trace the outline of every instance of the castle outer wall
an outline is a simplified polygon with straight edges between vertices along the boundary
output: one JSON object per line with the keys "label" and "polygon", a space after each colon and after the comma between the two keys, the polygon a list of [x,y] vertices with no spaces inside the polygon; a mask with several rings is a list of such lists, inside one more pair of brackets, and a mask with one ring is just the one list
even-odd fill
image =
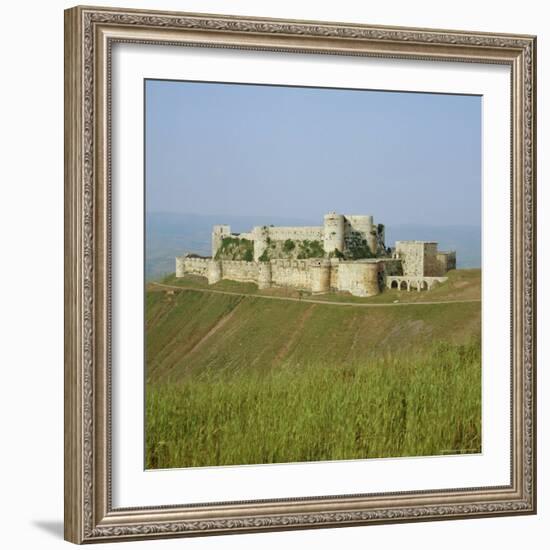
{"label": "castle outer wall", "polygon": [[343,261],[336,259],[323,259],[291,260],[277,259],[264,262],[252,262],[229,260],[217,260],[210,258],[192,258],[183,256],[176,258],[176,276],[181,277],[190,274],[206,277],[210,285],[225,279],[241,282],[254,282],[262,289],[273,287],[289,287],[314,293],[324,293],[330,291],[347,291],[356,296],[373,296],[378,294],[384,289],[386,268],[391,273],[399,273],[394,260],[376,259],[352,261]]}

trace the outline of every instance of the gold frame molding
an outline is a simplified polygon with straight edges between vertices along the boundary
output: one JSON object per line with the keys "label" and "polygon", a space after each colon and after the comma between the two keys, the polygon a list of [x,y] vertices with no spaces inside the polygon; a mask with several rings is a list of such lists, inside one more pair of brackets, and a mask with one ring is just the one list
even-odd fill
{"label": "gold frame molding", "polygon": [[[65,11],[65,488],[65,539],[76,543],[343,526],[536,513],[535,371],[536,327],[536,300],[535,75],[536,37],[531,36],[227,16],[87,7],[75,7]],[[511,406],[512,429],[511,482],[507,486],[464,489],[324,497],[124,509],[113,509],[111,502],[110,435],[110,115],[110,47],[117,42],[131,42],[310,53],[505,64],[511,68],[512,161],[511,166],[512,211],[512,347]]]}

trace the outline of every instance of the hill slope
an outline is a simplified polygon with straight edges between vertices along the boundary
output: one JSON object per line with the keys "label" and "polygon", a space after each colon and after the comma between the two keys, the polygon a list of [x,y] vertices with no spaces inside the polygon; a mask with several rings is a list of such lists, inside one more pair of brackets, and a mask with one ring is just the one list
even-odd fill
{"label": "hill slope", "polygon": [[[152,287],[147,293],[146,318],[147,342],[147,379],[153,381],[168,378],[177,380],[194,371],[204,369],[230,369],[243,367],[265,369],[291,362],[297,366],[317,361],[337,365],[345,365],[384,353],[398,354],[423,351],[435,341],[460,344],[468,342],[480,334],[480,302],[437,304],[417,304],[400,307],[374,308],[349,307],[268,299],[253,295],[220,294],[184,289],[172,292]],[[402,292],[400,296],[413,298],[420,294]]]}
{"label": "hill slope", "polygon": [[146,297],[146,467],[161,468],[405,456],[474,452],[481,451],[481,401],[480,302],[364,306],[317,303],[262,297],[251,286],[233,287],[233,293],[222,294],[186,287],[170,290],[150,285]]}

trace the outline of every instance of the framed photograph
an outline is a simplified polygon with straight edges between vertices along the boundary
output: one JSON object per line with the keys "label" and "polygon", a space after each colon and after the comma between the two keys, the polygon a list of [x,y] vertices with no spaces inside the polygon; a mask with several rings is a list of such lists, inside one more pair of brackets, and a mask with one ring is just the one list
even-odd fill
{"label": "framed photograph", "polygon": [[535,37],[531,36],[100,8],[76,7],[65,11],[65,539],[76,543],[527,514],[536,512],[535,415],[535,208]]}

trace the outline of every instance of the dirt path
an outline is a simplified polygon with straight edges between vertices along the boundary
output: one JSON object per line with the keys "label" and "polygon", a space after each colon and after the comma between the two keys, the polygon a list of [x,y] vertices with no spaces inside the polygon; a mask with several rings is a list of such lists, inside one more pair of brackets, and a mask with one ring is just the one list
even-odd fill
{"label": "dirt path", "polygon": [[481,301],[480,299],[460,300],[436,301],[385,303],[378,303],[374,304],[350,302],[346,302],[326,301],[309,298],[297,298],[278,296],[271,296],[256,294],[251,294],[194,287],[186,287],[155,282],[149,284],[171,290],[188,291],[192,291],[249,297],[273,300],[278,300],[317,304],[348,307],[352,306],[359,307],[392,307],[422,305],[455,304],[460,303],[477,303]]}

